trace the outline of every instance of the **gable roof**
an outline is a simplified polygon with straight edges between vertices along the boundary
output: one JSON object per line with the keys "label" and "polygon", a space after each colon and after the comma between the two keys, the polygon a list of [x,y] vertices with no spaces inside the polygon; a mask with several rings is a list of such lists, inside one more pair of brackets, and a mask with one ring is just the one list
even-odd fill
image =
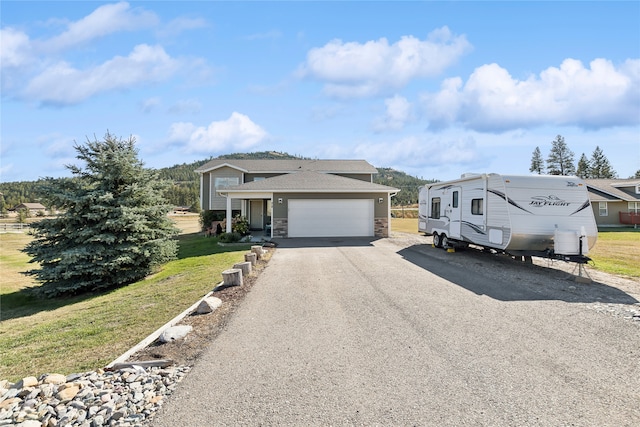
{"label": "gable roof", "polygon": [[268,159],[261,160],[249,159],[213,159],[194,171],[198,173],[205,173],[225,166],[234,168],[242,171],[246,173],[288,173],[296,171],[314,171],[326,173],[360,173],[373,174],[377,173],[377,169],[365,160],[312,160],[296,159],[290,160]]}
{"label": "gable roof", "polygon": [[17,206],[13,209],[24,208],[32,210],[46,210],[46,207],[40,203],[35,203],[25,202],[27,203],[22,203]]}
{"label": "gable roof", "polygon": [[635,193],[635,189],[637,185],[640,185],[640,180],[636,179],[625,180],[615,179],[585,179],[591,200],[594,201],[640,201],[640,194]]}
{"label": "gable roof", "polygon": [[225,193],[266,192],[279,192],[283,193],[290,192],[319,193],[378,193],[382,192],[391,193],[398,193],[400,190],[396,188],[357,179],[349,178],[331,174],[306,170],[308,171],[294,172],[257,181],[250,182],[236,186],[231,187],[220,192]]}

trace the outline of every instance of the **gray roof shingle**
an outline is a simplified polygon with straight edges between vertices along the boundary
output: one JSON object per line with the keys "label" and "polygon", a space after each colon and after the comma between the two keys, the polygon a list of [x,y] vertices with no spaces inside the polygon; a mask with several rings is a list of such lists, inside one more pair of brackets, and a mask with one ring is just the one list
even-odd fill
{"label": "gray roof shingle", "polygon": [[588,187],[596,191],[590,191],[591,201],[603,201],[612,200],[615,198],[625,201],[640,201],[640,194],[635,194],[635,189],[636,185],[640,184],[640,180],[636,179],[625,180],[615,179],[584,179]]}
{"label": "gray roof shingle", "polygon": [[296,171],[314,171],[328,173],[362,173],[373,174],[377,173],[377,169],[365,160],[308,160],[298,159],[290,160],[266,159],[262,160],[244,159],[214,159],[194,170],[199,173],[205,173],[226,165],[239,169],[247,173],[286,173]]}
{"label": "gray roof shingle", "polygon": [[306,170],[308,171],[294,172],[258,181],[254,181],[228,188],[226,192],[232,193],[251,192],[320,192],[343,193],[382,192],[393,193],[401,191],[396,188],[351,178],[348,178],[336,175]]}

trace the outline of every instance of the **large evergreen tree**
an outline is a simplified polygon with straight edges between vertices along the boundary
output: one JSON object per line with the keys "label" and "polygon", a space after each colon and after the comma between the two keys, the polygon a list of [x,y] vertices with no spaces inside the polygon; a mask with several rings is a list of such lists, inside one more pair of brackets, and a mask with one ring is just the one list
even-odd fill
{"label": "large evergreen tree", "polygon": [[587,178],[591,178],[590,173],[590,165],[589,161],[584,153],[583,153],[578,163],[576,172],[576,176],[577,176],[584,179]]}
{"label": "large evergreen tree", "polygon": [[536,147],[532,154],[531,165],[529,170],[538,174],[542,174],[544,169],[544,161],[542,157],[541,152],[539,147]]}
{"label": "large evergreen tree", "polygon": [[561,135],[557,135],[556,139],[552,142],[552,146],[547,161],[547,170],[550,175],[575,175],[574,154],[568,147],[564,139]]}
{"label": "large evergreen tree", "polygon": [[596,146],[589,163],[590,167],[589,172],[590,178],[604,178],[608,179],[617,178],[617,173],[613,170],[612,166],[600,147]]}
{"label": "large evergreen tree", "polygon": [[177,252],[177,243],[173,238],[178,232],[167,215],[170,207],[163,198],[168,182],[159,180],[155,171],[145,169],[137,157],[134,137],[123,141],[107,133],[102,141],[87,141],[85,145],[76,144],[77,158],[84,163],[83,167],[69,166],[73,178],[44,180],[41,190],[48,202],[62,211],[58,216],[41,220],[33,225],[35,238],[24,250],[40,268],[28,271],[42,284],[36,291],[47,296],[54,296],[101,290],[129,284],[145,277],[159,265],[175,257]]}

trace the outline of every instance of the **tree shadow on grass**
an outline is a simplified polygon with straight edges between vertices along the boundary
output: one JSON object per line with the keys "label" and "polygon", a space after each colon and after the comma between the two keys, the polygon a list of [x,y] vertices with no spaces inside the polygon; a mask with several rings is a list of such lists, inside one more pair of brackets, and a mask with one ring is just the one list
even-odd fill
{"label": "tree shadow on grass", "polygon": [[191,233],[178,236],[179,247],[177,257],[177,259],[184,259],[192,257],[197,257],[229,252],[234,252],[246,250],[249,250],[253,243],[246,243],[228,244],[222,245],[218,244],[218,238],[214,237],[206,237],[201,234],[203,233]]}
{"label": "tree shadow on grass", "polygon": [[108,292],[106,291],[99,293],[90,293],[79,295],[51,298],[39,297],[34,291],[36,287],[25,288],[15,292],[0,295],[0,322],[11,319],[30,316],[45,311],[51,311],[69,305],[91,299]]}
{"label": "tree shadow on grass", "polygon": [[[55,310],[65,306],[74,304],[107,294],[129,285],[124,285],[95,292],[91,292],[70,296],[63,296],[52,298],[47,298],[37,295],[35,291],[37,287],[24,288],[14,292],[0,295],[0,322],[12,319],[31,316],[40,312]],[[218,244],[218,239],[205,237],[200,233],[182,234],[177,237],[179,244],[177,259],[181,260],[187,258],[205,256],[221,253],[249,250],[252,244],[243,244],[222,246]]]}

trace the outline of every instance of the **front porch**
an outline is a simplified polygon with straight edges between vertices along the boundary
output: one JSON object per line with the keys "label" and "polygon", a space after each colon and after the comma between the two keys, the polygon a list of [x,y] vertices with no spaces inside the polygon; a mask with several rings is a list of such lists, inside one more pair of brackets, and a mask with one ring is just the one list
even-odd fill
{"label": "front porch", "polygon": [[[240,199],[240,216],[247,218],[250,234],[267,238],[273,237],[272,232],[272,195],[260,195],[263,197],[253,197]],[[227,220],[234,217],[231,207],[232,197],[227,196],[227,208],[225,214],[225,232],[229,233],[232,232],[232,221]]]}

